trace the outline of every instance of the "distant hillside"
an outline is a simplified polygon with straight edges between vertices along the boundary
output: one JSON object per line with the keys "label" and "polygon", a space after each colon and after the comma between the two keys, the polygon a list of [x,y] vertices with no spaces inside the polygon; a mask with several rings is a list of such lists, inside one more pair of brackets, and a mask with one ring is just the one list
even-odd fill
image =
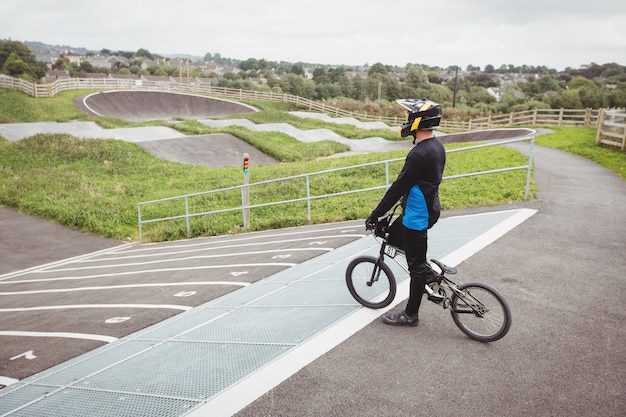
{"label": "distant hillside", "polygon": [[83,55],[89,52],[100,52],[98,51],[91,51],[86,48],[82,47],[75,47],[67,45],[51,45],[40,42],[30,41],[24,41],[23,43],[33,50],[42,51],[53,51],[58,52],[73,51],[74,53]]}

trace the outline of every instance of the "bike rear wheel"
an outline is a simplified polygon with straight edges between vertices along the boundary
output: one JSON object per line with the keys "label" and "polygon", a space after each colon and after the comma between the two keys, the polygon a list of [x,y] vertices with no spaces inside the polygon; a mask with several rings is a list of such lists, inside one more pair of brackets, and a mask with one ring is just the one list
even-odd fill
{"label": "bike rear wheel", "polygon": [[505,298],[494,288],[486,284],[478,282],[472,282],[459,286],[460,293],[454,293],[451,298],[450,307],[453,321],[462,332],[473,339],[482,342],[492,342],[500,339],[506,335],[510,328],[512,320],[510,308]]}
{"label": "bike rear wheel", "polygon": [[366,307],[378,309],[388,306],[394,299],[396,292],[396,283],[395,278],[391,270],[384,262],[380,261],[376,258],[368,256],[362,256],[354,259],[350,262],[346,270],[346,282],[351,295],[361,304]]}

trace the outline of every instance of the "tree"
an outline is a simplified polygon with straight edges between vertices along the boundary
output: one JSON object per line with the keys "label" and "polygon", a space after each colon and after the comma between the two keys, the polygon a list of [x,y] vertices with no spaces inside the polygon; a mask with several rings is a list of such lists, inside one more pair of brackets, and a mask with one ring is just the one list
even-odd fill
{"label": "tree", "polygon": [[579,94],[578,90],[563,90],[556,95],[551,98],[549,103],[552,108],[557,108],[578,109],[583,107]]}
{"label": "tree", "polygon": [[149,59],[152,60],[154,59],[151,53],[147,50],[143,48],[141,48],[137,50],[137,52],[133,55],[136,57],[144,57]]}
{"label": "tree", "polygon": [[25,62],[13,51],[9,56],[4,62],[2,68],[2,72],[9,75],[14,77],[18,77],[31,76],[32,72],[29,65]]}
{"label": "tree", "polygon": [[419,65],[414,65],[410,64],[409,63],[405,80],[405,85],[411,89],[427,89],[430,83],[427,76]]}
{"label": "tree", "polygon": [[244,71],[248,71],[254,69],[258,69],[258,61],[254,58],[248,58],[247,60],[243,61],[239,64],[239,68]]}
{"label": "tree", "polygon": [[5,62],[14,52],[22,63],[18,63],[15,57],[11,58],[15,61],[10,64],[13,68],[13,70],[17,70],[16,65],[20,67],[24,64],[29,68],[20,74],[24,74],[28,78],[42,78],[45,76],[47,69],[45,63],[37,61],[35,57],[27,46],[21,42],[13,41],[0,41],[0,68],[4,68]]}
{"label": "tree", "polygon": [[382,63],[378,62],[371,66],[368,71],[368,76],[378,74],[386,76],[388,75],[387,69],[386,68]]}
{"label": "tree", "polygon": [[304,70],[302,66],[303,65],[296,64],[294,64],[291,66],[290,73],[303,76],[304,74]]}
{"label": "tree", "polygon": [[573,89],[582,88],[580,87],[592,88],[597,87],[597,84],[591,80],[586,78],[582,76],[576,76],[569,82],[569,87]]}
{"label": "tree", "polygon": [[328,82],[333,83],[337,83],[341,81],[342,79],[346,77],[345,72],[345,68],[344,66],[340,66],[338,67],[329,69],[327,73],[328,75]]}
{"label": "tree", "polygon": [[314,68],[312,77],[313,81],[317,84],[324,84],[328,82],[326,71],[323,67],[317,67],[315,68]]}

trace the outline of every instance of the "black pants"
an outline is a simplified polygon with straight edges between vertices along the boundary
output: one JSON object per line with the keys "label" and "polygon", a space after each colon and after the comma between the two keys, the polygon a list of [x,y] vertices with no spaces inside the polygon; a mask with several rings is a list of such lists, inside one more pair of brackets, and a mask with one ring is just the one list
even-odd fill
{"label": "black pants", "polygon": [[428,265],[426,257],[427,253],[427,240],[428,242],[427,230],[418,231],[406,228],[403,224],[403,234],[404,246],[408,267],[410,274],[410,292],[406,308],[406,314],[413,316],[417,315],[419,310],[427,278],[432,274],[432,270]]}

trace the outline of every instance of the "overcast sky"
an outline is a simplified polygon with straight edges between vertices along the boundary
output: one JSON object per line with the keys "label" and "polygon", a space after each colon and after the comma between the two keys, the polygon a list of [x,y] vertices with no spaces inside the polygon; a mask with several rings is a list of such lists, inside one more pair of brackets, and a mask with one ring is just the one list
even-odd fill
{"label": "overcast sky", "polygon": [[90,1],[62,0],[2,0],[0,4],[0,39],[40,42],[86,48],[93,50],[135,51],[142,47],[156,54],[190,54],[203,56],[208,52],[235,59],[262,58],[273,61],[300,62],[350,66],[377,63],[402,66],[413,63],[444,67],[455,65],[465,68],[469,64],[482,67],[489,64],[497,68],[503,64],[545,66],[561,70],[567,67],[577,68],[590,63],[604,64],[613,62],[626,66],[626,1],[620,0],[442,0],[438,1],[400,0],[391,1],[371,0],[203,0],[105,0]]}

